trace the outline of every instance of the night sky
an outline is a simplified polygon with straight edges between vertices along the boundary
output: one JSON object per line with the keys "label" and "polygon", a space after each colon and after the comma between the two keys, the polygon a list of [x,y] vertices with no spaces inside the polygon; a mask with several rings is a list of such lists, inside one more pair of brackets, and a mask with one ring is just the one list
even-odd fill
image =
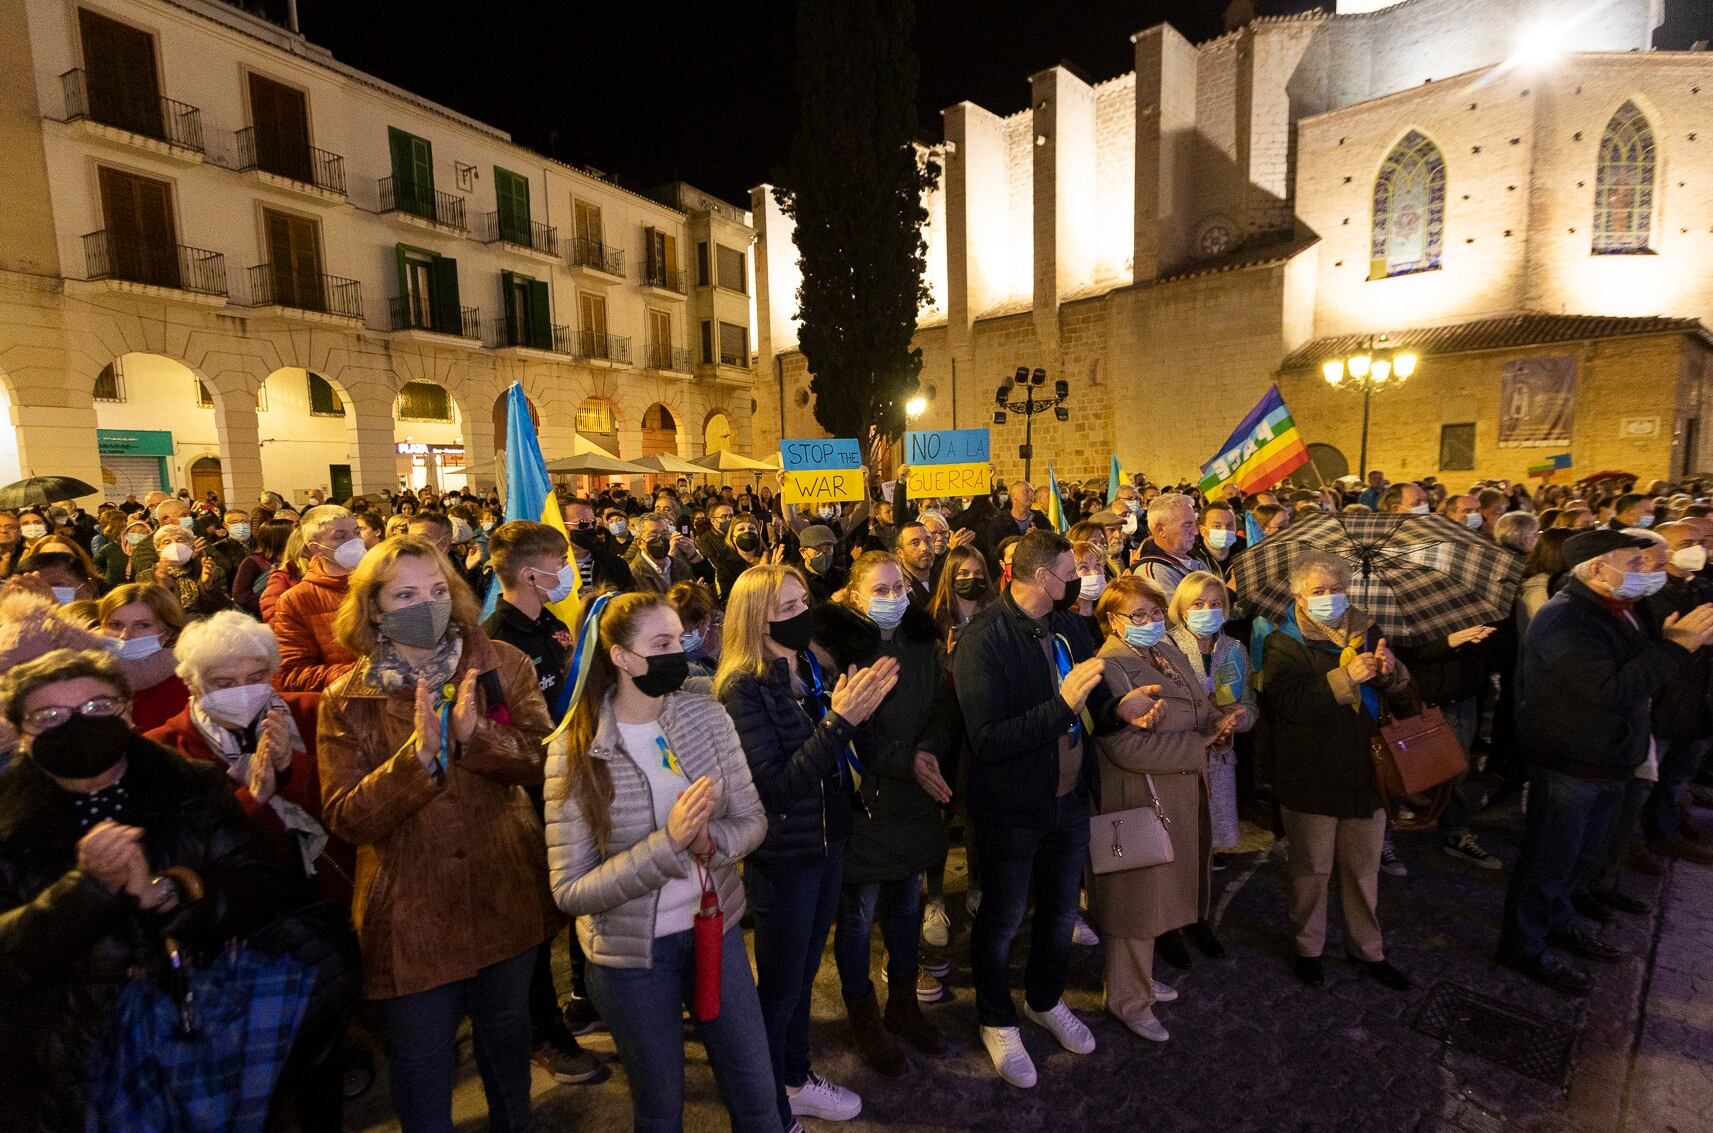
{"label": "night sky", "polygon": [[[691,4],[645,0],[484,0],[299,0],[304,34],[343,61],[512,133],[520,143],[568,163],[594,166],[637,188],[680,179],[747,207],[750,186],[777,179],[793,135],[796,99],[791,66],[795,5],[784,0],[742,0]],[[1005,115],[1028,105],[1028,75],[1062,61],[1093,82],[1133,69],[1131,34],[1166,20],[1195,43],[1222,33],[1225,0],[918,0],[916,46],[921,65],[918,106],[921,138],[940,139],[939,111],[965,98]],[[1681,48],[1713,33],[1713,0],[1669,0],[1662,45]],[[1295,11],[1315,6],[1312,0],[1261,0],[1264,12]],[[280,0],[238,0],[274,9]]]}

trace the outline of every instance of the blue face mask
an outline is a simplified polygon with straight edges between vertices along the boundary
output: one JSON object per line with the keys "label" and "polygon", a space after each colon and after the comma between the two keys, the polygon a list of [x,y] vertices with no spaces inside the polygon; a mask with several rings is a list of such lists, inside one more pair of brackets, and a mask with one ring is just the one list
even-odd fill
{"label": "blue face mask", "polygon": [[1219,609],[1193,609],[1184,613],[1184,623],[1189,630],[1199,637],[1211,636],[1219,631],[1225,623],[1226,617],[1224,611]]}
{"label": "blue face mask", "polygon": [[682,634],[681,639],[683,649],[686,654],[693,654],[699,649],[703,641],[703,635],[701,629],[692,629]]}
{"label": "blue face mask", "polygon": [[1348,608],[1348,598],[1346,594],[1334,594],[1312,595],[1307,600],[1308,612],[1313,620],[1323,625],[1333,625],[1340,621]]}
{"label": "blue face mask", "polygon": [[868,599],[866,610],[868,617],[872,620],[883,630],[889,631],[897,627],[909,606],[908,596],[899,596],[894,598],[872,597]]}
{"label": "blue face mask", "polygon": [[1124,629],[1123,638],[1126,643],[1136,648],[1150,648],[1158,644],[1164,634],[1165,622],[1156,620],[1143,625],[1127,624]]}
{"label": "blue face mask", "polygon": [[1613,590],[1613,597],[1622,600],[1633,600],[1649,596],[1662,589],[1668,576],[1665,571],[1657,572],[1624,572],[1624,582]]}

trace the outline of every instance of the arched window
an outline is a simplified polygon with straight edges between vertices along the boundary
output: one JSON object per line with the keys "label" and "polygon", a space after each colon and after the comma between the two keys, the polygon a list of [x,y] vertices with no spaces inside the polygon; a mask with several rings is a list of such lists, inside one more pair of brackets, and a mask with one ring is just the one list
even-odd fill
{"label": "arched window", "polygon": [[1374,186],[1371,264],[1371,280],[1440,268],[1443,241],[1446,180],[1444,159],[1438,147],[1418,131],[1412,130],[1402,138],[1384,161]]}
{"label": "arched window", "polygon": [[1593,254],[1631,254],[1648,252],[1650,242],[1656,161],[1654,137],[1647,119],[1633,102],[1626,101],[1607,124],[1600,144],[1595,193]]}

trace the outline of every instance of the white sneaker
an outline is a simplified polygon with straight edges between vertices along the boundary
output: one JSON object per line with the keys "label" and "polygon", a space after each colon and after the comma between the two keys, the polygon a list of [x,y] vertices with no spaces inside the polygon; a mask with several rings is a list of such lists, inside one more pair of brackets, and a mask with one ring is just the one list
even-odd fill
{"label": "white sneaker", "polygon": [[1166,1028],[1151,1013],[1144,1019],[1135,1021],[1121,1020],[1127,1028],[1140,1037],[1155,1043],[1164,1043],[1169,1041],[1170,1035]]}
{"label": "white sneaker", "polygon": [[1048,1012],[1036,1012],[1025,1003],[1023,1014],[1049,1031],[1066,1050],[1076,1054],[1087,1054],[1096,1050],[1096,1042],[1091,1032],[1060,999]]}
{"label": "white sneaker", "polygon": [[795,1088],[787,1087],[788,1103],[793,1116],[810,1116],[835,1121],[845,1121],[853,1119],[861,1113],[861,1098],[852,1091],[833,1084],[811,1071],[803,1085]]}
{"label": "white sneaker", "polygon": [[1079,914],[1075,921],[1072,940],[1075,945],[1091,947],[1100,945],[1100,937]]}
{"label": "white sneaker", "polygon": [[982,894],[980,888],[970,888],[966,894],[965,907],[970,917],[974,918],[977,914],[981,902]]}
{"label": "white sneaker", "polygon": [[1000,1077],[1009,1084],[1021,1088],[1033,1088],[1037,1081],[1037,1072],[1032,1060],[1024,1047],[1018,1027],[997,1027],[981,1026],[981,1035],[983,1043]]}
{"label": "white sneaker", "polygon": [[1168,1003],[1175,1001],[1179,998],[1179,992],[1174,988],[1154,979],[1151,984],[1155,1002]]}
{"label": "white sneaker", "polygon": [[949,938],[949,918],[946,912],[943,900],[936,899],[928,902],[924,911],[922,934],[922,941],[930,947],[943,948],[947,946]]}

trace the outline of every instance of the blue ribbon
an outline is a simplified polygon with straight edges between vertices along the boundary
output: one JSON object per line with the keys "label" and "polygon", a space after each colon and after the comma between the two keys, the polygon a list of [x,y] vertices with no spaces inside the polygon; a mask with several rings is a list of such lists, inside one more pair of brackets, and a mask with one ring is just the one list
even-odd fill
{"label": "blue ribbon", "polygon": [[[1059,686],[1074,668],[1068,644],[1062,635],[1054,633],[1052,637],[1052,650]],[[1068,734],[1073,744],[1080,737],[1082,730],[1081,715],[1071,723]]]}
{"label": "blue ribbon", "polygon": [[[830,691],[825,686],[821,668],[812,651],[806,649],[803,654],[808,664],[812,682],[809,694],[811,701],[818,710],[812,714],[817,723],[824,718],[830,709]],[[840,778],[859,787],[865,771],[854,750],[854,745],[847,743],[841,754]]]}
{"label": "blue ribbon", "polygon": [[592,599],[587,617],[583,620],[554,713],[555,722],[563,721],[580,698],[587,676],[588,669],[598,642],[600,616],[614,595],[609,590]]}

